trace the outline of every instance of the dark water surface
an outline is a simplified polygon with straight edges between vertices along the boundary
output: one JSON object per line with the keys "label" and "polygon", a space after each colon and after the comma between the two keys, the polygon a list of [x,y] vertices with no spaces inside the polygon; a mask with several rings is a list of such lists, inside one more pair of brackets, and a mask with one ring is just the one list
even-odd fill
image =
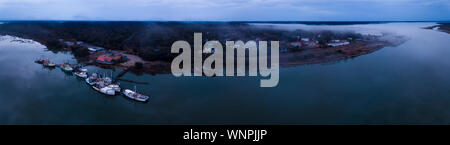
{"label": "dark water surface", "polygon": [[[70,53],[53,53],[45,50],[45,45],[13,42],[7,37],[0,38],[0,52],[0,124],[450,124],[450,34],[420,28],[434,23],[389,23],[387,24],[378,24],[343,26],[329,26],[338,28],[346,27],[384,30],[407,36],[411,39],[398,47],[387,47],[373,53],[348,60],[333,63],[281,68],[278,88],[259,88],[259,77],[183,77],[177,78],[170,75],[147,75],[137,76],[128,72],[123,78],[149,81],[150,85],[137,85],[138,90],[151,96],[149,103],[138,103],[121,96],[105,96],[93,90],[82,80],[64,73],[59,69],[48,70],[33,61],[43,55],[59,63],[66,61],[76,62]],[[109,73],[110,70],[89,66],[88,70]],[[304,27],[296,24],[280,24],[281,26]],[[127,88],[132,88],[134,84],[121,82]],[[118,74],[121,70],[115,70],[113,74]]]}

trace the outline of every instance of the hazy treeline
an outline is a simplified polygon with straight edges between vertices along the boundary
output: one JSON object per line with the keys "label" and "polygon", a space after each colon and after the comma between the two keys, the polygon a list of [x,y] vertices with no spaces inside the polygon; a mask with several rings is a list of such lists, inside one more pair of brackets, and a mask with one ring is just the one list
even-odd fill
{"label": "hazy treeline", "polygon": [[[361,37],[351,33],[336,33],[331,31],[311,32],[301,30],[291,31],[276,29],[257,27],[244,23],[184,22],[39,22],[10,22],[0,25],[0,34],[7,34],[32,39],[44,44],[50,49],[57,50],[66,47],[57,39],[79,41],[103,47],[107,49],[122,50],[137,54],[146,60],[171,60],[177,54],[170,54],[170,48],[172,43],[178,40],[184,40],[190,42],[193,46],[193,34],[196,32],[202,32],[204,41],[211,40],[218,40],[223,43],[228,40],[232,41],[241,40],[245,41],[252,40],[280,41],[280,48],[297,49],[299,48],[289,48],[288,42],[297,41],[298,36],[317,39],[322,44],[333,39],[341,39],[349,37]],[[88,54],[87,49],[79,47],[72,49],[75,55],[83,56]],[[322,34],[320,38],[317,38],[318,34]]]}

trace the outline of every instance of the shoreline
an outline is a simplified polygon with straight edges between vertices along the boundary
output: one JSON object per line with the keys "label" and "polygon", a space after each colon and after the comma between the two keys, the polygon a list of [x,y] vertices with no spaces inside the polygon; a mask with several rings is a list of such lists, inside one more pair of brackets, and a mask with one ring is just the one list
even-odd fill
{"label": "shoreline", "polygon": [[438,25],[431,26],[423,28],[426,29],[435,30],[440,32],[444,32],[448,34],[450,34],[450,23],[438,23]]}
{"label": "shoreline", "polygon": [[369,54],[386,47],[393,46],[397,46],[407,41],[407,38],[402,36],[387,36],[392,38],[384,40],[377,39],[364,42],[356,42],[349,45],[343,46],[334,47],[318,48],[313,48],[315,49],[308,52],[299,52],[280,54],[280,67],[294,67],[304,65],[319,64],[324,63],[337,62],[343,60],[349,59],[364,55]]}
{"label": "shoreline", "polygon": [[[305,65],[328,63],[333,62],[337,62],[343,60],[349,59],[368,54],[372,53],[383,48],[391,46],[397,46],[407,41],[407,37],[402,36],[387,35],[380,38],[376,38],[372,40],[367,40],[359,42],[355,42],[348,45],[334,47],[316,48],[312,48],[301,51],[292,51],[280,53],[279,62],[280,67],[293,67]],[[127,53],[124,51],[111,50],[114,52],[121,53],[131,59],[125,62],[112,65],[99,64],[95,62],[95,59],[98,54],[92,54],[87,58],[78,58],[76,59],[87,61],[91,61],[86,65],[94,65],[98,67],[107,68],[114,68],[129,69],[131,73],[140,74],[149,74],[153,75],[158,74],[167,74],[171,73],[170,68],[170,62],[158,60],[156,61],[147,61],[143,59],[136,55]],[[143,63],[143,68],[137,70],[134,65],[135,62],[139,62]]]}
{"label": "shoreline", "polygon": [[[409,40],[405,37],[388,34],[387,35],[366,40],[350,43],[352,44],[333,47],[326,47],[322,48],[320,47],[310,48],[300,51],[295,51],[281,52],[279,56],[279,67],[293,67],[307,65],[327,63],[338,62],[344,60],[353,58],[371,53],[386,47],[399,45]],[[160,60],[152,61],[147,61],[136,55],[126,51],[116,50],[109,50],[109,52],[124,54],[128,59],[127,61],[110,65],[100,64],[95,61],[97,56],[105,54],[106,52],[93,52],[85,57],[74,57],[79,63],[88,66],[94,65],[94,66],[107,69],[123,69],[138,75],[147,74],[155,75],[158,74],[170,74],[171,72],[170,68],[171,66],[170,62]],[[140,62],[144,65],[139,69],[135,68],[135,62]],[[54,52],[57,53],[60,51],[67,51],[73,54],[71,49],[66,48]],[[39,43],[39,40],[30,39]],[[55,51],[47,48],[46,48],[49,51]],[[17,36],[12,36],[15,37],[22,38]]]}
{"label": "shoreline", "polygon": [[[47,50],[56,53],[61,51],[70,52],[80,64],[93,65],[103,68],[112,69],[116,68],[125,69],[137,74],[162,74],[171,73],[171,61],[178,55],[171,52],[171,44],[177,40],[188,40],[188,43],[193,44],[193,33],[200,32],[204,35],[202,44],[210,40],[216,40],[222,43],[231,40],[255,41],[266,40],[275,40],[280,42],[279,52],[280,67],[285,67],[324,63],[348,59],[371,53],[385,47],[398,45],[407,40],[402,36],[398,36],[389,32],[348,30],[344,31],[322,30],[312,30],[297,28],[293,30],[285,30],[268,27],[257,27],[247,24],[207,24],[197,23],[193,24],[175,23],[133,23],[129,22],[113,23],[85,23],[81,22],[63,23],[9,23],[0,27],[0,35],[10,35],[33,40],[45,46]],[[18,27],[22,31],[17,31]],[[99,30],[94,32],[89,30]]]}

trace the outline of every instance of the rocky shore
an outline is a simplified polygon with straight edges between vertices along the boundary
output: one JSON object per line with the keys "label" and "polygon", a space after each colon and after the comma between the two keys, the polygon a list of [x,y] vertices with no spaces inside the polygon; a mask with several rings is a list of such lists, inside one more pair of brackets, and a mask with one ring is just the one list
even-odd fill
{"label": "rocky shore", "polygon": [[450,34],[450,23],[439,23],[439,25],[432,26],[428,27],[425,27],[425,29],[430,29],[439,31],[444,32]]}

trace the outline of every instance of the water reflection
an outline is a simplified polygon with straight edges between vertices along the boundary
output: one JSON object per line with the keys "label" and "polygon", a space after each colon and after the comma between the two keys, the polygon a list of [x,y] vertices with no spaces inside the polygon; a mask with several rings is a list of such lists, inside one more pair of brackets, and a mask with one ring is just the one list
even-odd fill
{"label": "water reflection", "polygon": [[[421,27],[433,25],[433,23],[390,23],[388,24],[354,25],[347,27],[357,27],[363,29],[376,29],[407,36],[411,39],[398,47],[387,47],[370,54],[335,63],[300,66],[280,69],[280,85],[275,88],[259,88],[259,78],[249,77],[183,77],[177,78],[168,74],[139,76],[129,73],[122,77],[129,79],[150,82],[150,85],[137,85],[138,90],[150,95],[150,100],[147,104],[137,103],[122,96],[105,96],[91,89],[86,83],[74,76],[68,76],[58,69],[48,69],[34,63],[34,59],[44,55],[57,63],[67,62],[76,63],[70,53],[53,53],[45,50],[42,45],[4,41],[0,41],[0,92],[0,124],[450,124],[450,118],[450,87],[450,61],[449,57],[450,35],[432,30],[421,29]],[[88,65],[89,72],[109,73],[111,71]],[[135,84],[120,82],[126,88],[132,88]],[[113,70],[113,75],[117,75],[122,70]],[[302,27],[293,25],[291,27]]]}

